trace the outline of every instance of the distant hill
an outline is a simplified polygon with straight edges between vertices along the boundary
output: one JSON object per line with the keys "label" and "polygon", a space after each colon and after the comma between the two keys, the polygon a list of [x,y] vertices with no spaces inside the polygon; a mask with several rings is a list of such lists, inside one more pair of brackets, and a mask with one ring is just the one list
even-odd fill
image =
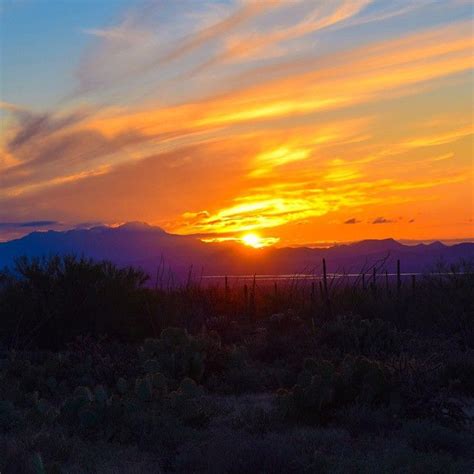
{"label": "distant hill", "polygon": [[404,245],[393,239],[375,240],[366,240],[351,244],[337,245],[326,249],[304,247],[251,249],[235,243],[204,243],[194,237],[169,234],[160,228],[141,223],[128,223],[116,228],[104,226],[60,232],[56,231],[34,232],[19,239],[0,243],[0,267],[10,266],[16,257],[23,255],[34,256],[43,256],[72,253],[98,259],[109,259],[120,265],[139,265],[154,277],[159,266],[166,272],[170,270],[180,279],[187,277],[191,264],[195,275],[212,275],[320,273],[321,261],[325,257],[330,272],[356,272],[377,262],[384,261],[389,272],[395,270],[397,258],[402,261],[402,272],[420,272],[432,267],[438,262],[454,263],[462,259],[474,260],[474,243],[462,243],[450,246],[437,242],[430,244]]}

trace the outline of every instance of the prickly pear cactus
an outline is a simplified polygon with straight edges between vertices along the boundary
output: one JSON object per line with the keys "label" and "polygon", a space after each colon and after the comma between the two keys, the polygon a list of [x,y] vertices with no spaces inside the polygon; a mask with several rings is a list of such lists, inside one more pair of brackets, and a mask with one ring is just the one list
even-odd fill
{"label": "prickly pear cactus", "polygon": [[386,371],[381,363],[373,361],[361,356],[357,357],[347,356],[337,369],[335,365],[328,361],[312,359],[305,359],[304,368],[298,378],[297,383],[291,391],[281,391],[277,397],[277,405],[282,416],[295,416],[302,419],[318,421],[327,417],[334,409],[357,401],[368,404],[380,403],[389,399],[390,392],[388,379]]}
{"label": "prickly pear cactus", "polygon": [[8,431],[17,425],[20,421],[20,417],[19,413],[15,408],[15,407],[11,401],[0,400],[0,430],[4,431]]}
{"label": "prickly pear cactus", "polygon": [[170,327],[163,330],[160,336],[160,338],[164,343],[167,347],[176,347],[181,345],[185,345],[188,341],[188,335],[186,329]]}
{"label": "prickly pear cactus", "polygon": [[104,406],[108,399],[108,394],[104,386],[102,385],[97,385],[94,390],[94,395],[95,401]]}
{"label": "prickly pear cactus", "polygon": [[36,474],[46,474],[46,469],[45,469],[42,457],[40,453],[35,453],[32,458],[31,461],[31,468],[33,473]]}
{"label": "prickly pear cactus", "polygon": [[93,402],[94,398],[89,388],[82,386],[78,386],[74,391],[73,395],[67,398],[66,399],[61,409],[61,413],[65,416],[71,420],[76,418],[79,411],[84,407],[89,405]]}
{"label": "prickly pear cactus", "polygon": [[300,386],[305,387],[309,386],[312,382],[313,374],[309,370],[305,369],[304,370],[300,372],[297,378],[297,384]]}
{"label": "prickly pear cactus", "polygon": [[230,350],[228,354],[228,368],[242,368],[245,366],[247,359],[247,352],[245,347],[241,347],[239,346],[233,345]]}
{"label": "prickly pear cactus", "polygon": [[100,420],[99,412],[91,407],[85,407],[79,411],[79,417],[80,425],[82,429],[91,429],[97,426]]}
{"label": "prickly pear cactus", "polygon": [[317,369],[318,365],[317,361],[313,358],[306,358],[304,361],[303,365],[303,369],[312,374],[313,375],[315,374]]}
{"label": "prickly pear cactus", "polygon": [[162,331],[159,339],[147,339],[144,344],[139,350],[139,356],[142,360],[145,373],[150,374],[159,372],[174,380],[180,380],[184,377],[191,377],[196,381],[200,381],[204,372],[204,354],[206,343],[187,334],[186,330],[178,328],[167,328]]}
{"label": "prickly pear cactus", "polygon": [[30,413],[42,422],[50,423],[56,420],[59,414],[57,409],[46,399],[42,398],[43,399],[37,399],[34,405],[34,410]]}
{"label": "prickly pear cactus", "polygon": [[160,370],[160,366],[159,362],[155,359],[150,359],[146,360],[143,366],[145,373],[150,374],[161,371]]}
{"label": "prickly pear cactus", "polygon": [[74,390],[74,394],[73,395],[76,400],[79,400],[85,402],[92,402],[94,398],[93,397],[92,393],[88,387],[80,386]]}
{"label": "prickly pear cactus", "polygon": [[192,378],[184,378],[181,383],[179,388],[179,392],[180,392],[187,398],[194,398],[199,396],[203,394],[202,393],[201,389]]}
{"label": "prickly pear cactus", "polygon": [[203,357],[200,352],[194,352],[191,357],[189,365],[189,376],[195,380],[201,380],[204,372],[204,366]]}
{"label": "prickly pear cactus", "polygon": [[144,342],[144,344],[142,348],[143,357],[147,359],[151,359],[156,356],[161,352],[161,341],[157,339],[149,338],[147,338]]}
{"label": "prickly pear cactus", "polygon": [[116,387],[118,392],[122,395],[126,394],[128,390],[128,384],[126,380],[122,377],[121,377],[117,380]]}
{"label": "prickly pear cactus", "polygon": [[366,367],[362,380],[359,397],[361,401],[370,404],[374,403],[383,399],[386,393],[388,396],[388,383],[383,368],[379,362],[371,361]]}
{"label": "prickly pear cactus", "polygon": [[58,386],[58,384],[57,379],[53,376],[49,376],[46,380],[46,384],[51,393],[53,393],[54,394]]}
{"label": "prickly pear cactus", "polygon": [[284,419],[289,418],[294,416],[295,410],[293,394],[291,391],[282,388],[277,391],[277,396],[276,400],[277,408],[279,415]]}
{"label": "prickly pear cactus", "polygon": [[149,377],[142,378],[137,378],[135,385],[135,392],[139,399],[145,402],[148,402],[152,400],[153,392],[152,388],[152,384]]}
{"label": "prickly pear cactus", "polygon": [[163,374],[159,373],[155,373],[151,375],[150,374],[153,389],[154,389],[158,396],[163,397],[167,395],[168,391],[168,386],[166,378]]}

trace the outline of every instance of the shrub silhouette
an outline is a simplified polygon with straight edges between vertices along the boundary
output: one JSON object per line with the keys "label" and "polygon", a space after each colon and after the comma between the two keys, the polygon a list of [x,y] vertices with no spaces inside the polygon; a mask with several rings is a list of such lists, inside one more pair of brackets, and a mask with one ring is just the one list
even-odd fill
{"label": "shrub silhouette", "polygon": [[13,270],[1,272],[0,285],[0,301],[4,310],[0,330],[8,345],[19,347],[38,346],[42,348],[56,349],[79,335],[91,334],[98,335],[104,334],[121,339],[142,338],[151,331],[146,309],[150,302],[146,297],[146,291],[144,287],[147,277],[141,270],[129,267],[121,268],[107,261],[99,262],[73,256],[55,257],[47,259],[21,257],[17,260]]}
{"label": "shrub silhouette", "polygon": [[144,360],[144,370],[148,373],[158,372],[162,371],[169,377],[179,380],[185,377],[190,377],[196,381],[200,381],[204,372],[204,345],[202,341],[189,335],[186,330],[178,328],[167,328],[162,331],[159,339],[147,338],[140,351],[140,355]]}
{"label": "shrub silhouette", "polygon": [[362,357],[347,356],[338,368],[330,361],[311,359],[305,360],[303,370],[299,375],[297,383],[291,390],[280,389],[277,393],[277,405],[284,418],[293,418],[309,422],[316,422],[327,421],[333,414],[335,410],[355,402],[371,405],[387,401],[390,394],[390,384],[387,376],[387,372],[381,363]]}

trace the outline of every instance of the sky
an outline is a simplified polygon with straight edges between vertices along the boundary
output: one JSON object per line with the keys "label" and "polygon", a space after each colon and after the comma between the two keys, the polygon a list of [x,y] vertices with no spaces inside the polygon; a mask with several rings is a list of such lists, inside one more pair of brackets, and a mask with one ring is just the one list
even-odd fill
{"label": "sky", "polygon": [[465,0],[213,0],[127,0],[1,0],[0,11],[0,241],[19,237],[34,230],[63,229],[137,221],[149,222],[172,233],[194,235],[209,241],[242,240],[248,244],[305,245],[390,237],[407,240],[466,240],[474,238],[473,95],[473,3]]}

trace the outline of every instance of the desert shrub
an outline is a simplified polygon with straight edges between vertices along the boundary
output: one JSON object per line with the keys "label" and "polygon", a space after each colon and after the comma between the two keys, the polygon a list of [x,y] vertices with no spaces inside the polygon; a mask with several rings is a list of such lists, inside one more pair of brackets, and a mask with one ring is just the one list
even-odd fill
{"label": "desert shrub", "polygon": [[[20,272],[5,274],[0,285],[0,306],[9,313],[0,322],[0,339],[30,344],[32,350],[7,351],[0,347],[0,472],[31,472],[42,463],[46,472],[120,472],[131,469],[140,472],[310,472],[324,473],[471,472],[473,455],[468,413],[471,408],[473,358],[469,340],[472,288],[468,287],[470,276],[434,276],[419,280],[416,295],[404,286],[399,295],[352,288],[331,288],[332,313],[323,301],[311,301],[305,288],[280,288],[277,296],[257,291],[255,312],[237,320],[242,313],[242,293],[236,290],[224,304],[220,291],[195,287],[154,291],[143,287],[139,275],[78,259],[28,262]],[[44,348],[65,347],[61,352],[36,351],[35,340]],[[18,320],[27,340],[16,331]],[[98,337],[104,330],[110,337]]]}
{"label": "desert shrub", "polygon": [[204,446],[190,447],[185,445],[180,450],[175,462],[175,468],[177,472],[199,472],[220,473],[265,472],[280,473],[303,472],[311,458],[312,450],[308,442],[302,444],[300,439],[293,440],[283,435],[272,434],[262,437],[258,434],[254,435],[228,430],[221,430],[213,443]]}
{"label": "desert shrub", "polygon": [[450,354],[444,365],[442,374],[445,384],[452,384],[454,389],[468,396],[474,396],[474,350],[470,350],[465,352],[457,352]]}
{"label": "desert shrub", "polygon": [[270,431],[274,424],[275,417],[271,410],[266,410],[263,406],[255,406],[245,407],[234,416],[231,423],[233,428],[244,430],[250,433],[262,435]]}
{"label": "desert shrub", "polygon": [[204,372],[204,348],[201,341],[189,335],[185,329],[175,328],[167,328],[163,330],[159,339],[146,339],[144,344],[141,348],[139,354],[143,361],[144,369],[147,372],[155,372],[162,371],[166,376],[180,381],[184,377],[190,377],[197,381],[201,380]]}
{"label": "desert shrub", "polygon": [[345,449],[334,452],[316,450],[311,464],[308,468],[308,472],[314,472],[326,474],[362,473],[375,474],[384,473],[388,474],[395,473],[417,473],[454,474],[469,472],[469,463],[463,460],[459,461],[446,453],[424,453],[418,452],[406,446],[398,440],[388,439],[377,443],[372,439],[355,449]]}
{"label": "desert shrub", "polygon": [[37,452],[41,453],[47,465],[53,463],[62,464],[66,462],[70,455],[72,450],[72,442],[71,438],[66,437],[65,433],[63,432],[57,427],[48,427],[48,429],[43,429],[36,433],[33,439],[33,443],[32,448]]}
{"label": "desert shrub", "polygon": [[468,421],[463,400],[456,393],[456,383],[445,377],[444,353],[438,354],[434,353],[423,357],[409,357],[404,355],[398,356],[385,363],[390,369],[393,385],[390,403],[391,407],[398,415],[406,418],[427,419],[433,419],[447,425],[461,427]]}
{"label": "desert shrub", "polygon": [[459,338],[465,349],[474,349],[474,261],[461,261],[457,264],[447,265],[441,262],[433,268],[431,272],[426,274],[418,286],[416,296],[407,310],[407,319],[412,328],[425,334],[442,334],[445,338],[455,335]]}
{"label": "desert shrub", "polygon": [[2,473],[19,474],[28,474],[57,473],[61,472],[60,466],[68,462],[70,456],[73,448],[73,443],[71,439],[67,439],[59,430],[47,428],[37,432],[25,431],[12,435],[0,436],[0,469]]}
{"label": "desert shrub", "polygon": [[249,360],[274,368],[278,368],[283,364],[286,368],[291,367],[292,372],[297,372],[304,358],[314,354],[314,337],[311,325],[291,310],[281,313],[274,313],[242,329],[242,336],[236,345],[246,350]]}
{"label": "desert shrub", "polygon": [[338,409],[335,414],[335,422],[339,425],[343,427],[354,437],[369,435],[383,436],[394,431],[400,423],[398,417],[390,408],[382,406],[371,406],[361,403],[355,403]]}
{"label": "desert shrub", "polygon": [[382,354],[387,354],[398,353],[402,346],[401,344],[403,335],[388,321],[380,319],[362,319],[351,316],[343,316],[327,322],[323,325],[317,334],[318,343],[324,345],[330,350],[338,350],[343,354],[349,354],[371,356],[378,356]]}
{"label": "desert shrub", "polygon": [[0,400],[0,430],[3,432],[9,432],[14,430],[20,427],[23,423],[24,419],[21,413],[14,405],[11,401],[5,400]]}
{"label": "desert shrub", "polygon": [[372,405],[387,402],[390,396],[390,384],[386,368],[378,362],[361,357],[355,358],[347,356],[338,369],[330,361],[310,359],[305,360],[303,371],[299,375],[297,384],[290,390],[281,389],[277,393],[277,407],[284,418],[293,418],[310,422],[316,422],[327,421],[334,413],[334,409],[356,402]]}
{"label": "desert shrub", "polygon": [[203,398],[204,393],[203,388],[199,386],[192,379],[186,378],[182,380],[178,390],[170,393],[169,405],[173,411],[185,425],[197,428],[202,428],[207,426],[214,412],[214,407],[208,400]]}
{"label": "desert shrub", "polygon": [[31,468],[31,453],[28,452],[28,447],[22,438],[15,437],[10,434],[8,436],[0,435],[0,451],[2,454],[0,457],[0,468],[2,473],[13,474],[21,473],[22,474],[33,474],[33,470]]}
{"label": "desert shrub", "polygon": [[421,420],[419,421],[411,421],[405,424],[402,430],[402,436],[414,450],[425,452],[440,452],[449,453],[456,456],[472,457],[474,460],[474,437],[470,431],[457,431],[446,427],[429,420]]}
{"label": "desert shrub", "polygon": [[198,382],[202,381],[211,389],[222,393],[254,391],[262,387],[261,372],[253,363],[245,346],[237,346],[233,344],[225,346],[221,344],[219,336],[214,333],[199,334],[194,336],[188,334],[186,330],[175,328],[166,328],[159,339],[147,339],[144,344],[139,350],[139,355],[145,372],[161,371],[166,375],[170,384],[175,388],[183,377],[188,377]]}
{"label": "desert shrub", "polygon": [[236,394],[253,393],[261,391],[264,387],[261,375],[261,371],[254,365],[248,365],[242,368],[236,367],[230,368],[220,375],[212,377],[208,380],[207,385],[209,388],[215,392],[226,394]]}
{"label": "desert shrub", "polygon": [[89,259],[66,256],[44,259],[23,257],[17,260],[13,270],[4,274],[0,288],[0,300],[3,312],[0,328],[0,338],[6,345],[25,346],[34,345],[38,347],[56,349],[62,347],[76,336],[89,334],[100,335],[105,333],[123,340],[142,338],[152,331],[148,314],[151,301],[144,286],[147,276],[141,270],[132,268],[121,268],[109,262],[95,262]]}

